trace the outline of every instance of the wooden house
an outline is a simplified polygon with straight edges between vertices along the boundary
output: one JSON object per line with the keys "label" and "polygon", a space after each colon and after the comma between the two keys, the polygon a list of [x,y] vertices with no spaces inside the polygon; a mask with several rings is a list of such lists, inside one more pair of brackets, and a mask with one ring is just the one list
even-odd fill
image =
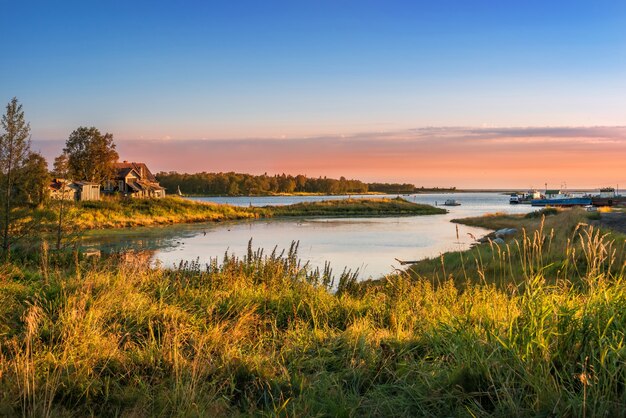
{"label": "wooden house", "polygon": [[68,181],[68,180],[55,178],[49,185],[49,190],[50,198],[56,200],[76,200],[76,194],[77,190],[71,186],[72,182]]}
{"label": "wooden house", "polygon": [[100,185],[97,183],[82,181],[78,182],[74,182],[70,185],[76,190],[76,200],[81,201],[100,201]]}
{"label": "wooden house", "polygon": [[105,185],[104,191],[107,193],[119,193],[125,197],[144,198],[159,198],[165,196],[165,189],[159,185],[155,177],[148,168],[145,163],[123,161],[115,164],[116,173],[114,178]]}
{"label": "wooden house", "polygon": [[50,197],[55,200],[88,201],[96,201],[100,200],[100,185],[96,183],[81,181],[70,181],[63,179],[53,179],[49,186]]}

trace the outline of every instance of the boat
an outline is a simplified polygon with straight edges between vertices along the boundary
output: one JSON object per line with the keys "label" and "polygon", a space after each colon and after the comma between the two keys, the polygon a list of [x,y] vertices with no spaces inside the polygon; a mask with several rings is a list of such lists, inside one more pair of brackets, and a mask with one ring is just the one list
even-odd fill
{"label": "boat", "polygon": [[520,196],[517,194],[511,194],[509,201],[510,204],[519,204],[520,202]]}
{"label": "boat", "polygon": [[510,195],[509,204],[531,204],[532,199],[537,199],[541,198],[541,194],[535,190],[531,190],[526,193],[514,193]]}
{"label": "boat", "polygon": [[553,198],[533,199],[531,202],[531,206],[536,207],[543,207],[548,206],[557,207],[555,206],[562,207],[585,206],[592,204],[592,199],[588,197],[565,197],[563,198]]}
{"label": "boat", "polygon": [[593,204],[590,196],[574,196],[571,194],[557,189],[555,190],[550,190],[546,189],[544,196],[540,197],[541,198],[531,200],[531,206],[540,207],[550,206],[555,207],[562,207],[585,206]]}
{"label": "boat", "polygon": [[448,199],[444,202],[444,206],[457,206],[462,205],[454,199]]}
{"label": "boat", "polygon": [[595,206],[615,206],[626,205],[626,196],[617,193],[615,188],[610,187],[605,188],[600,188],[600,195],[591,196],[592,204]]}

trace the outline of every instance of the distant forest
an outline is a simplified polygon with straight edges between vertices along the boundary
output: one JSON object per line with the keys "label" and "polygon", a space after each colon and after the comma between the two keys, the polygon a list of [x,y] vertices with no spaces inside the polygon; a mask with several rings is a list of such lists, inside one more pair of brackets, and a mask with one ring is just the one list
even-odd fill
{"label": "distant forest", "polygon": [[440,191],[454,189],[434,189],[416,188],[413,184],[385,183],[366,183],[359,180],[347,179],[343,177],[336,179],[323,177],[311,178],[301,175],[292,176],[284,174],[271,176],[266,174],[256,175],[228,172],[230,173],[198,173],[192,174],[172,172],[160,172],[156,176],[161,185],[171,194],[176,193],[179,187],[183,194],[194,195],[267,195],[283,193],[311,193],[334,194],[355,194],[371,192],[392,193],[410,193],[435,190]]}

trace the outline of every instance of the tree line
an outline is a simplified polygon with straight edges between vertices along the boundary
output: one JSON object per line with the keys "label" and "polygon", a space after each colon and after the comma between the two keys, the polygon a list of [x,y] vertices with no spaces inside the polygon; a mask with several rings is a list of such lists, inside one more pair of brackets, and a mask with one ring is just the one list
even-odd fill
{"label": "tree line", "polygon": [[210,173],[204,172],[192,174],[172,172],[161,172],[156,175],[158,182],[171,193],[180,189],[182,193],[196,195],[262,195],[282,193],[313,193],[336,194],[351,194],[364,193],[368,191],[368,185],[358,180],[349,180],[343,177],[335,179],[325,177],[313,178],[302,175],[256,175],[232,172],[222,173]]}
{"label": "tree line", "polygon": [[174,172],[161,172],[156,175],[158,182],[171,193],[175,192],[179,189],[183,194],[194,195],[227,195],[231,196],[244,195],[266,195],[286,193],[354,194],[373,192],[396,194],[403,194],[424,191],[440,191],[445,189],[433,189],[417,188],[411,183],[366,183],[362,181],[343,177],[336,179],[324,177],[308,177],[304,175],[289,175],[285,174],[275,175],[262,174],[258,175],[231,172],[223,173],[214,173],[204,172],[191,174]]}

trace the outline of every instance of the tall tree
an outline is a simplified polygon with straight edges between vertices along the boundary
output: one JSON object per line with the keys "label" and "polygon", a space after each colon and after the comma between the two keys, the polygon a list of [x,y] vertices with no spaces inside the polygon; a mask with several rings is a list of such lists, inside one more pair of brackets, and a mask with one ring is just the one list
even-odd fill
{"label": "tall tree", "polygon": [[67,153],[63,153],[54,159],[52,175],[61,182],[61,192],[57,201],[53,205],[56,209],[57,213],[56,220],[56,242],[55,246],[56,250],[60,250],[63,246],[63,241],[70,237],[77,232],[76,224],[73,222],[75,218],[71,216],[71,211],[68,211],[69,200],[72,200],[69,193],[66,183],[69,176],[69,166]]}
{"label": "tall tree", "polygon": [[108,180],[113,176],[114,172],[113,164],[118,160],[119,156],[115,149],[116,147],[113,141],[113,135],[109,133],[102,134],[96,127],[80,127],[71,133],[66,143],[64,151],[68,158],[69,174],[76,180],[84,180],[99,183],[103,183]]}
{"label": "tall tree", "polygon": [[34,152],[30,152],[24,160],[22,167],[17,172],[16,186],[18,193],[18,197],[20,201],[29,203],[38,206],[42,206],[48,195],[48,187],[50,183],[50,175],[48,171],[48,165],[46,160],[41,154]]}
{"label": "tall tree", "polygon": [[0,208],[1,236],[2,253],[8,258],[12,242],[11,232],[12,226],[18,215],[13,213],[13,209],[17,202],[14,198],[16,193],[15,186],[18,172],[23,168],[25,161],[30,153],[30,124],[26,122],[22,106],[15,97],[6,105],[6,112],[2,117],[0,124],[3,132],[0,136],[0,193],[3,201]]}
{"label": "tall tree", "polygon": [[68,157],[66,153],[62,153],[61,155],[57,156],[54,160],[53,164],[52,177],[59,179],[65,179],[69,174]]}

